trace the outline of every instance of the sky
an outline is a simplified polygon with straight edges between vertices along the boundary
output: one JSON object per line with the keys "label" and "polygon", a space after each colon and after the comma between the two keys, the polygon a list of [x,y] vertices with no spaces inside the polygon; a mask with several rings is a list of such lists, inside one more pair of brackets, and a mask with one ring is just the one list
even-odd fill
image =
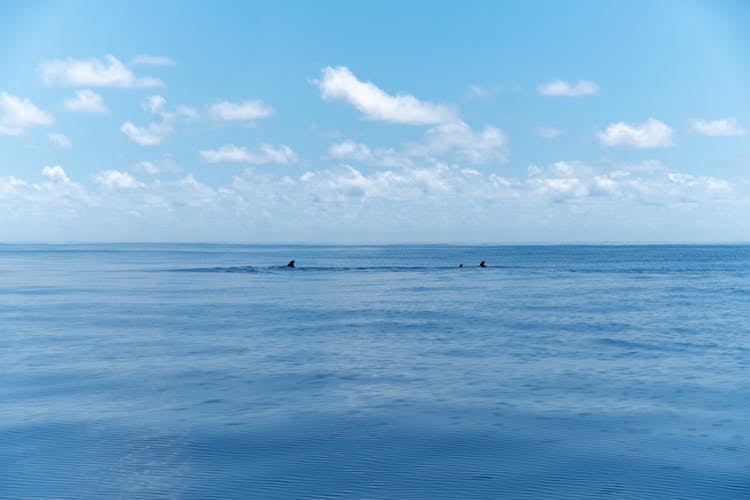
{"label": "sky", "polygon": [[750,237],[750,3],[742,1],[502,1],[146,2],[0,2],[0,242],[319,242],[364,243],[747,242]]}

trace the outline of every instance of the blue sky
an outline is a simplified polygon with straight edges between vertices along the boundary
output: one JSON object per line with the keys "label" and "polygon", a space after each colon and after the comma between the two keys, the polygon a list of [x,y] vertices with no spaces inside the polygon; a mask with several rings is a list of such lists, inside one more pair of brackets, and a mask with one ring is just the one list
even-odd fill
{"label": "blue sky", "polygon": [[283,4],[244,2],[134,2],[37,2],[0,4],[0,241],[441,242],[750,241],[750,19],[747,2],[585,2],[290,2]]}

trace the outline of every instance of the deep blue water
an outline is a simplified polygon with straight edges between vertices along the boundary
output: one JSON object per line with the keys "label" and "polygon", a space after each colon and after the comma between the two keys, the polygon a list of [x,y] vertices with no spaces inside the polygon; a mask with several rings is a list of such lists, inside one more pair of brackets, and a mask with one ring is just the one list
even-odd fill
{"label": "deep blue water", "polygon": [[[5,498],[674,498],[750,498],[750,246],[252,246],[230,245],[0,245],[0,497]],[[292,258],[297,269],[280,268]],[[478,269],[480,259],[493,267]]]}

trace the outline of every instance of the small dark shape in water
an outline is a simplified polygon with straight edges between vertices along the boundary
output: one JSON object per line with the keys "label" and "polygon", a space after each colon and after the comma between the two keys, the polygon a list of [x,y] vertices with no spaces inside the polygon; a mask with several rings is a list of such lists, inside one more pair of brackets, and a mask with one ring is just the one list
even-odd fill
{"label": "small dark shape in water", "polygon": [[460,263],[459,268],[462,268],[463,266],[463,264],[461,264]]}
{"label": "small dark shape in water", "polygon": [[294,268],[295,266],[295,260],[291,260],[288,264],[287,267]]}
{"label": "small dark shape in water", "polygon": [[483,267],[481,268],[488,267],[485,265],[485,261],[484,260],[480,262],[479,267]]}

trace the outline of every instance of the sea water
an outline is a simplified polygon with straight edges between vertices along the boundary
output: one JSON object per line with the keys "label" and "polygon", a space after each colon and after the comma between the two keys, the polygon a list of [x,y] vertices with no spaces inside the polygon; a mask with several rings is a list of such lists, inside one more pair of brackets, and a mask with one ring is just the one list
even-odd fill
{"label": "sea water", "polygon": [[[382,246],[95,244],[38,245],[0,244],[0,498],[750,498],[750,246],[504,246],[404,245]],[[297,268],[283,267],[294,258]]]}

